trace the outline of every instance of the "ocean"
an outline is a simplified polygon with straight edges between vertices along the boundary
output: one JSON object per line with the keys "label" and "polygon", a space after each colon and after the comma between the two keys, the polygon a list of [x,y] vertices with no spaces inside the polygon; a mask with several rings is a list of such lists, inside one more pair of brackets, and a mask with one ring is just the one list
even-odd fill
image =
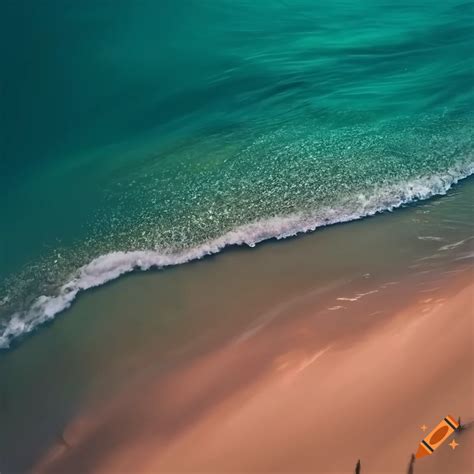
{"label": "ocean", "polygon": [[454,1],[274,1],[221,0],[80,2],[24,1],[1,3],[0,27],[2,48],[0,202],[3,226],[0,235],[0,349],[8,351],[44,322],[52,320],[72,304],[79,293],[133,271],[182,265],[234,245],[255,245],[267,239],[279,239],[384,212],[444,193],[474,172],[473,85],[474,8],[472,2]]}

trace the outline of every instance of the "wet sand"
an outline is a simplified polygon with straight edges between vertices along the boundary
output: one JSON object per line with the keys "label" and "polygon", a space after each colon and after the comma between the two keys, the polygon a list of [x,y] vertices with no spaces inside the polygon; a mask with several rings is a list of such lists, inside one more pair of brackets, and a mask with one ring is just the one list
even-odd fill
{"label": "wet sand", "polygon": [[[351,472],[358,458],[362,460],[363,472],[405,472],[410,456],[423,436],[420,425],[431,427],[448,414],[468,420],[474,419],[472,378],[474,365],[473,338],[474,316],[472,275],[467,271],[440,290],[434,289],[374,327],[356,329],[352,335],[336,335],[328,345],[321,348],[312,336],[316,332],[311,311],[257,334],[248,334],[190,361],[166,376],[131,387],[110,403],[100,406],[81,416],[65,430],[63,443],[54,446],[35,472],[293,472]],[[473,428],[455,436],[460,445],[454,452],[447,444],[430,457],[417,461],[414,472],[472,472]]]}
{"label": "wet sand", "polygon": [[[7,353],[0,354],[0,470],[7,473],[34,470],[48,472],[174,472],[273,471],[351,472],[359,456],[366,472],[404,472],[410,453],[416,451],[423,422],[429,427],[448,414],[470,418],[474,412],[465,401],[473,398],[468,376],[444,389],[445,378],[472,370],[472,321],[466,319],[473,311],[464,295],[464,310],[456,310],[456,296],[472,279],[472,201],[474,181],[469,180],[445,197],[346,225],[334,226],[294,239],[264,243],[255,248],[233,248],[211,258],[167,270],[132,275],[80,296],[72,308]],[[445,344],[444,324],[455,319],[453,337],[461,349],[448,350],[448,357],[432,356],[433,338]],[[417,463],[417,472],[451,452],[449,448]],[[432,333],[416,322],[422,317],[439,321]],[[427,396],[433,386],[443,385],[441,395]],[[465,432],[462,446],[472,444],[471,431]],[[462,463],[461,445],[455,454]],[[402,385],[402,374],[411,383]]]}

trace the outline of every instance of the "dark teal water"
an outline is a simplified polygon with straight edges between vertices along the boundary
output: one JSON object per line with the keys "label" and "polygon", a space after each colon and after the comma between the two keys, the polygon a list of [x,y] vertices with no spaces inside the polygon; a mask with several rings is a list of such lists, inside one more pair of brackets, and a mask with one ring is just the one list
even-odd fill
{"label": "dark teal water", "polygon": [[0,247],[0,348],[7,348],[14,338],[30,331],[71,304],[78,292],[103,283],[133,269],[180,264],[234,244],[254,244],[270,237],[284,237],[332,223],[351,220],[441,193],[474,170],[473,93],[474,10],[472,2],[384,1],[223,0],[78,2],[3,0],[0,5],[1,80]]}

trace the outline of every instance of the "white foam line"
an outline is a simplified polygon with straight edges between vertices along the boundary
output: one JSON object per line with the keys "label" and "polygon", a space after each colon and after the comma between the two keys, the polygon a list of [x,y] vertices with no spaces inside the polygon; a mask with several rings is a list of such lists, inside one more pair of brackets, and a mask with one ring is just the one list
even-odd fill
{"label": "white foam line", "polygon": [[378,292],[378,290],[371,290],[371,291],[364,293],[359,293],[355,296],[351,298],[352,297],[338,297],[337,300],[342,301],[348,301],[353,302],[357,301],[365,296]]}
{"label": "white foam line", "polygon": [[443,274],[448,274],[446,275],[457,274],[462,273],[466,271],[466,269],[457,269],[459,270],[454,270],[444,271],[440,273]]}
{"label": "white foam line", "polygon": [[295,372],[295,374],[297,374],[301,372],[311,365],[312,364],[318,359],[326,353],[332,346],[333,345],[328,345],[323,349],[317,352],[311,357],[303,361]]}
{"label": "white foam line", "polygon": [[470,237],[463,240],[449,244],[443,246],[438,249],[438,250],[442,251],[451,250],[456,248],[473,239],[473,237]]}
{"label": "white foam line", "polygon": [[456,261],[469,259],[474,258],[474,252],[470,252],[468,253],[463,255],[456,258],[455,259]]}
{"label": "white foam line", "polygon": [[419,236],[417,237],[419,240],[428,241],[441,241],[445,240],[444,238],[436,236]]}
{"label": "white foam line", "polygon": [[146,271],[151,268],[162,268],[181,264],[217,253],[227,246],[246,245],[252,247],[265,240],[272,238],[282,239],[315,230],[320,227],[359,219],[386,211],[391,211],[411,202],[427,199],[436,195],[443,195],[455,184],[474,173],[474,162],[457,166],[443,174],[422,177],[402,184],[387,186],[373,191],[368,195],[359,194],[339,208],[323,208],[312,214],[296,213],[292,215],[271,218],[244,225],[230,231],[218,238],[186,251],[172,254],[157,250],[118,251],[100,256],[78,269],[68,282],[60,287],[56,295],[43,295],[37,298],[28,310],[12,314],[8,321],[0,326],[0,349],[8,348],[12,340],[32,331],[38,326],[52,319],[71,305],[78,293],[113,280],[126,273],[136,270]]}

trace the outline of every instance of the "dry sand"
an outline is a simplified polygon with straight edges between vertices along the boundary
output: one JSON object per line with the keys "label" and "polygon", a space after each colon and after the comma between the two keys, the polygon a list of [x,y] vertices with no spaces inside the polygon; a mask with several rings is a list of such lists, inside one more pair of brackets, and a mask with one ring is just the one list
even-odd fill
{"label": "dry sand", "polygon": [[[433,427],[448,414],[470,421],[474,419],[473,375],[474,371],[474,320],[472,275],[452,282],[435,291],[418,293],[414,302],[407,302],[407,307],[371,326],[362,328],[322,346],[311,343],[318,328],[312,321],[310,312],[303,317],[296,317],[225,343],[222,347],[183,363],[169,373],[135,384],[106,403],[90,408],[66,429],[61,440],[36,467],[35,472],[153,473],[162,472],[279,472],[298,473],[353,472],[357,459],[361,459],[363,473],[406,472],[410,454],[415,452],[422,437],[421,424]],[[474,431],[472,427],[454,436],[460,445],[454,450],[445,443],[433,455],[416,461],[414,473],[473,473]]]}

